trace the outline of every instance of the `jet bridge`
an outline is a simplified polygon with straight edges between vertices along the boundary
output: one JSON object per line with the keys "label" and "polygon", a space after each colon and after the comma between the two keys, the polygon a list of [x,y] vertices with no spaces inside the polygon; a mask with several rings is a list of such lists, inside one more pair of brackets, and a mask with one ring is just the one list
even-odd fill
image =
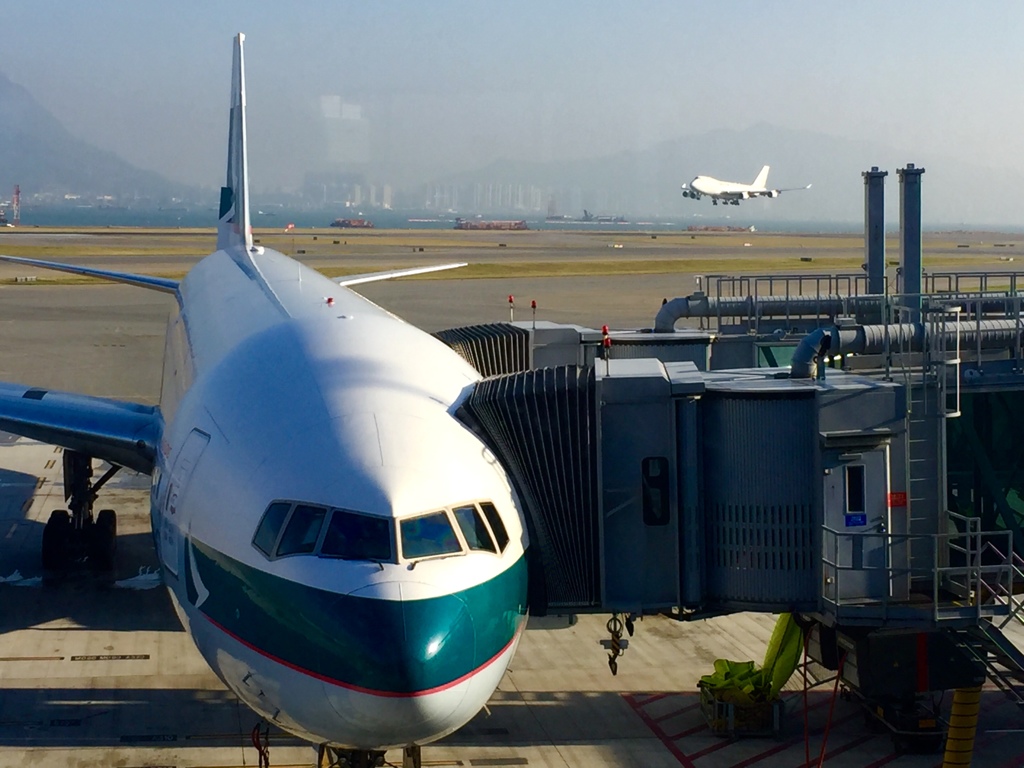
{"label": "jet bridge", "polygon": [[[770,347],[778,338],[698,329],[672,333],[610,332],[589,329],[536,322],[461,329],[441,335],[487,375],[461,405],[458,416],[484,439],[508,472],[524,505],[530,537],[530,604],[533,615],[593,612],[639,616],[658,613],[685,620],[743,611],[796,613],[808,629],[808,652],[853,690],[897,718],[919,712],[924,675],[895,677],[891,668],[928,670],[927,691],[975,686],[986,674],[1024,707],[1024,655],[1007,644],[1000,627],[1024,616],[1024,562],[1013,552],[1012,530],[983,530],[982,519],[947,506],[946,423],[973,401],[952,376],[960,370],[950,333],[984,350],[1018,342],[1020,325],[974,319],[973,329],[940,315],[925,325],[876,327],[844,321],[790,344],[794,368],[720,367],[763,339]],[[839,368],[825,368],[821,349],[827,336],[839,354],[849,347],[859,350]],[[987,488],[998,493],[1002,469],[981,474]],[[875,335],[887,354],[872,356]]]}
{"label": "jet bridge", "polygon": [[[1014,579],[1010,533],[988,531],[940,506],[941,460],[921,452],[935,441],[933,412],[947,393],[937,381],[928,386],[822,367],[817,378],[791,378],[787,368],[708,369],[717,335],[703,330],[671,334],[618,332],[607,347],[601,331],[549,323],[492,325],[439,333],[479,368],[490,372],[463,404],[459,416],[481,434],[513,478],[528,513],[532,550],[531,610],[536,614],[587,611],[711,616],[741,610],[817,612],[840,624],[933,626],[944,620],[968,624],[982,616],[1007,614],[1009,605],[964,606],[983,581],[1009,593]],[[986,571],[974,570],[984,549]]]}
{"label": "jet bridge", "polygon": [[836,371],[822,380],[789,378],[767,368],[704,372],[691,362],[666,363],[647,358],[599,360],[594,364],[538,369],[484,379],[461,407],[460,417],[480,431],[513,477],[529,515],[530,533],[536,548],[532,610],[536,612],[698,612],[701,616],[742,610],[824,612],[848,620],[875,619],[910,598],[912,573],[905,506],[908,473],[903,449],[907,395],[901,385]]}

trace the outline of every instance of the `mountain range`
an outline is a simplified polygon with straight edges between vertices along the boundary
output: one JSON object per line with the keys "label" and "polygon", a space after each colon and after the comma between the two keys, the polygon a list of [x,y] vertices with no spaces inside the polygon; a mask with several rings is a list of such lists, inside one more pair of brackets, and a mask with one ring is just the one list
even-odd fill
{"label": "mountain range", "polygon": [[[1009,168],[980,168],[958,158],[916,152],[910,147],[898,147],[761,123],[747,128],[715,130],[662,142],[645,149],[583,159],[538,161],[508,156],[476,169],[421,181],[419,188],[444,187],[467,189],[484,185],[522,185],[538,191],[532,202],[541,210],[553,203],[558,213],[579,217],[584,206],[599,214],[676,217],[682,222],[731,220],[735,223],[800,221],[857,222],[863,217],[863,185],[860,173],[874,166],[890,172],[886,184],[887,218],[892,225],[898,220],[898,169],[909,163],[926,168],[922,183],[925,226],[1024,225],[1024,211],[1016,191],[1024,186],[1024,174]],[[115,155],[78,139],[23,88],[0,75],[0,197],[17,182],[25,194],[43,192],[58,198],[66,194],[114,196],[121,203],[162,205],[175,198],[202,199],[202,191],[172,182],[155,172],[139,169]],[[738,207],[712,206],[709,200],[683,200],[679,186],[700,174],[749,183],[764,164],[772,165],[769,187],[799,187],[812,182],[811,190],[786,193],[777,199],[749,201]],[[368,179],[387,184],[387,176],[372,163],[362,169]],[[467,193],[459,198],[459,212],[473,213]]]}
{"label": "mountain range", "polygon": [[16,182],[25,193],[42,192],[57,196],[76,194],[84,196],[110,195],[122,200],[150,201],[157,205],[185,192],[182,185],[172,183],[157,173],[139,169],[110,152],[99,149],[77,138],[35,100],[27,90],[0,74],[0,186],[0,195],[6,195]]}

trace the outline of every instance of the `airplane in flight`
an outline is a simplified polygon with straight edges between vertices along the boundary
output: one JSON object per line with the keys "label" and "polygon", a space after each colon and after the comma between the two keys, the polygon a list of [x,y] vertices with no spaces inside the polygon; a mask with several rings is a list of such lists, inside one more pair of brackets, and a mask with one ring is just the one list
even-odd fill
{"label": "airplane in flight", "polygon": [[[53,511],[43,531],[43,562],[48,571],[83,556],[100,568],[111,568],[116,549],[116,512],[93,513],[93,500],[108,478],[122,466],[152,475],[150,519],[162,576],[179,617],[215,674],[264,720],[319,746],[321,762],[343,759],[351,766],[379,764],[386,749],[403,748],[405,765],[420,765],[420,747],[460,728],[484,706],[504,674],[527,621],[527,537],[522,508],[505,472],[480,440],[452,415],[481,375],[448,346],[353,292],[346,286],[463,265],[451,264],[330,279],[280,253],[253,243],[247,170],[243,34],[234,41],[227,175],[221,194],[217,247],[180,281],[3,255],[6,259],[171,293],[176,300],[168,323],[159,407],[0,383],[0,430],[63,447],[70,510]],[[93,482],[94,459],[113,465]]]}
{"label": "airplane in flight", "polygon": [[688,184],[682,184],[682,196],[697,200],[704,196],[710,197],[714,205],[721,201],[725,204],[738,205],[743,200],[759,197],[777,198],[782,192],[809,189],[811,184],[802,187],[778,189],[767,189],[767,180],[770,166],[764,165],[751,185],[737,182],[722,181],[713,177],[700,175],[696,177]]}

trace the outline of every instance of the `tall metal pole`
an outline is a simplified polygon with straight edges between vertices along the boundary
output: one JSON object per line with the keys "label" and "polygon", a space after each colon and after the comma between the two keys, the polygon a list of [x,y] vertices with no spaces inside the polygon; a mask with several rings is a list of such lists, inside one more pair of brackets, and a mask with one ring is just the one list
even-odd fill
{"label": "tall metal pole", "polygon": [[903,283],[901,292],[907,296],[903,303],[910,311],[910,322],[916,322],[920,320],[922,280],[921,183],[921,177],[925,170],[908,163],[907,168],[897,169],[900,185],[900,255]]}
{"label": "tall metal pole", "polygon": [[885,232],[884,209],[884,181],[889,172],[879,170],[877,166],[873,166],[870,171],[862,172],[865,188],[865,261],[867,273],[867,292],[872,295],[882,295],[885,291]]}

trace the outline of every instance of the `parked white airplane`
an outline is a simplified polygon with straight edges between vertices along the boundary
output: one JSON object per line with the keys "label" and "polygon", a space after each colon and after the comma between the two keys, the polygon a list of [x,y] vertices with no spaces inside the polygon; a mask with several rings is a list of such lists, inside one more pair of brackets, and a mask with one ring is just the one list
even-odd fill
{"label": "parked white airplane", "polygon": [[811,183],[803,187],[780,189],[768,189],[766,185],[770,166],[765,165],[751,184],[723,181],[707,176],[697,176],[688,184],[682,184],[683,196],[689,198],[698,199],[704,196],[711,197],[713,204],[717,205],[720,199],[726,204],[737,205],[742,200],[758,197],[765,197],[776,198],[783,192],[810,189]]}
{"label": "parked white airplane", "polygon": [[527,617],[526,537],[521,509],[506,475],[483,444],[452,415],[480,375],[447,346],[342,286],[460,264],[331,280],[282,254],[253,244],[250,224],[247,174],[243,34],[234,47],[227,183],[222,192],[217,249],[179,281],[13,257],[3,258],[173,293],[178,301],[168,325],[160,407],[0,384],[0,429],[64,447],[74,513],[54,512],[44,531],[44,562],[51,568],[76,551],[108,567],[116,542],[113,512],[92,516],[92,496],[106,478],[91,484],[91,457],[152,474],[151,521],[162,572],[179,616],[210,666],[240,699],[266,720],[316,744],[370,761],[387,748],[406,747],[416,763],[420,746],[455,731],[481,710],[507,669]]}

